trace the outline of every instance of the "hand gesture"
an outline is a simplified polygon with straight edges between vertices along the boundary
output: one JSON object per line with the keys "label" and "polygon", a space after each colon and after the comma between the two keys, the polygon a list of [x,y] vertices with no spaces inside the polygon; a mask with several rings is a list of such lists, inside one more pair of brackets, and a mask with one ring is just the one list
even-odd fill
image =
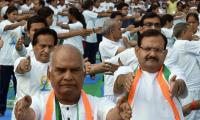
{"label": "hand gesture", "polygon": [[124,96],[117,101],[117,105],[121,119],[124,120],[130,120],[130,119],[132,116],[132,110],[130,105],[129,105],[125,96]]}
{"label": "hand gesture", "polygon": [[186,90],[187,92],[187,88],[185,82],[183,80],[179,80],[175,78],[177,77],[174,75],[170,80],[170,89],[171,97],[175,97],[174,96],[178,97],[182,96],[185,92]]}
{"label": "hand gesture", "polygon": [[92,29],[82,29],[81,36],[86,36],[90,35],[93,31]]}
{"label": "hand gesture", "polygon": [[85,58],[84,60],[85,68],[85,72],[86,74],[90,74],[91,68],[92,68],[92,64],[89,62],[88,58]]}
{"label": "hand gesture", "polygon": [[0,37],[0,50],[3,46],[4,42]]}
{"label": "hand gesture", "polygon": [[15,47],[17,51],[21,51],[23,47],[24,39],[22,36],[17,42]]}
{"label": "hand gesture", "polygon": [[131,88],[133,79],[134,79],[134,77],[133,73],[129,72],[131,73],[125,74],[127,75],[123,75],[122,74],[123,78],[122,84],[125,91],[125,92],[129,92]]}
{"label": "hand gesture", "polygon": [[20,62],[18,67],[20,68],[20,73],[22,73],[29,72],[31,69],[31,60],[29,55],[26,59],[22,59]]}
{"label": "hand gesture", "polygon": [[30,96],[26,96],[24,97],[17,102],[15,107],[14,112],[16,119],[17,120],[33,120],[35,119],[35,115],[34,112],[30,107],[31,103],[32,105],[32,100]]}

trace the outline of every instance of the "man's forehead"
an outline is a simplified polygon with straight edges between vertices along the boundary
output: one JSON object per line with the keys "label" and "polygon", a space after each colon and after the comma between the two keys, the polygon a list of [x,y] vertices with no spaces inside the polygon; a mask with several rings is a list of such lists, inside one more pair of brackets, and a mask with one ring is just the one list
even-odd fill
{"label": "man's forehead", "polygon": [[161,23],[160,19],[157,17],[153,17],[155,18],[148,18],[144,19],[144,23],[150,22],[151,23]]}
{"label": "man's forehead", "polygon": [[[158,41],[155,43],[164,43],[164,38],[163,40],[162,36],[146,36],[148,37],[143,37],[142,42],[141,40],[141,45],[147,44],[151,42],[149,41],[156,40]],[[153,44],[152,43],[152,45],[153,45]],[[161,46],[161,45],[160,44],[160,46]]]}

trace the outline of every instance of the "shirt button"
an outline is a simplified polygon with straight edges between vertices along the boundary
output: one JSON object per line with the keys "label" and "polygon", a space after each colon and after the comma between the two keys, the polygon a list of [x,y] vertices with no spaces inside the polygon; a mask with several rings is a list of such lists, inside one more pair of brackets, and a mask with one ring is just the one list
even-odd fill
{"label": "shirt button", "polygon": [[70,118],[66,119],[69,120],[70,120]]}
{"label": "shirt button", "polygon": [[68,110],[69,110],[69,107],[65,108]]}

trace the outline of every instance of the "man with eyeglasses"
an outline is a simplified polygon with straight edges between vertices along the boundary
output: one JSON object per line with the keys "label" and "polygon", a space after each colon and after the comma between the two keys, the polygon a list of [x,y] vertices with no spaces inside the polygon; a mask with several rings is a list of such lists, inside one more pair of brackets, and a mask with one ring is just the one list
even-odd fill
{"label": "man with eyeglasses", "polygon": [[[131,120],[172,120],[182,120],[184,119],[182,111],[182,107],[178,99],[179,98],[185,98],[187,95],[187,88],[185,82],[182,80],[186,78],[174,69],[167,67],[164,63],[167,53],[168,52],[166,48],[167,42],[167,38],[160,32],[156,30],[147,30],[141,34],[141,36],[138,41],[138,45],[135,49],[136,56],[139,64],[135,65],[132,67],[122,67],[118,69],[115,73],[114,77],[116,80],[114,86],[114,94],[119,95],[123,94],[127,95],[128,101],[132,108],[132,116],[133,116]],[[120,69],[125,69],[122,71],[126,71],[126,73],[122,73]]]}
{"label": "man with eyeglasses", "polygon": [[141,22],[141,30],[136,33],[132,35],[132,39],[138,41],[138,38],[139,40],[141,34],[145,31],[151,29],[155,29],[159,31],[161,30],[161,20],[160,16],[155,13],[151,12],[146,14],[142,17],[140,24]]}

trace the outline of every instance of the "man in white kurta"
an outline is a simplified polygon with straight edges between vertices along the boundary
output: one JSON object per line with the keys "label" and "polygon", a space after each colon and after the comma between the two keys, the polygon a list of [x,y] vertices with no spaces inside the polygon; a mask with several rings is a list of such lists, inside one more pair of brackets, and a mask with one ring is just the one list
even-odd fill
{"label": "man in white kurta", "polygon": [[[121,40],[122,34],[120,27],[121,24],[117,21],[113,20],[115,19],[110,19],[109,22],[104,23],[103,28],[102,26],[103,39],[100,43],[99,46],[99,50],[101,57],[102,61],[107,61],[105,60],[109,59],[114,56],[121,52],[122,52],[122,50],[126,49],[126,47],[122,39]],[[110,98],[112,100],[114,100],[113,87],[113,76],[111,75],[104,75],[104,96],[106,96]]]}
{"label": "man in white kurta", "polygon": [[[89,95],[87,95],[90,104],[92,109],[93,117],[94,115],[94,120],[106,120],[106,115],[108,114],[109,110],[116,106],[115,105],[115,104],[109,100],[105,98],[99,98]],[[66,105],[61,103],[59,103],[61,111],[62,116],[62,120],[86,120],[85,118],[86,114],[82,98],[81,96],[77,104],[70,105]],[[44,117],[46,105],[48,97],[48,94],[43,94],[43,93],[38,96],[34,96],[32,99],[33,101],[31,107],[35,112],[36,116],[37,114],[36,120],[44,120]],[[52,118],[54,120],[56,120],[56,117],[55,110],[54,110]]]}
{"label": "man in white kurta", "polygon": [[[130,99],[130,94],[135,93],[133,97],[133,102],[130,102],[132,109],[132,120],[148,120],[146,119],[153,120],[182,120],[184,119],[182,111],[182,106],[177,98],[181,97],[185,97],[187,94],[187,89],[185,83],[184,84],[185,77],[178,73],[177,75],[176,70],[171,68],[169,69],[171,73],[169,77],[168,81],[163,81],[168,85],[166,89],[168,96],[174,95],[172,97],[168,97],[175,105],[175,109],[178,113],[173,112],[172,106],[169,103],[165,95],[162,91],[163,87],[158,81],[159,81],[157,76],[160,70],[165,68],[163,65],[167,53],[166,51],[167,39],[164,35],[159,32],[155,30],[148,30],[143,33],[141,37],[141,41],[138,41],[138,47],[136,47],[135,51],[137,59],[138,59],[139,65],[130,68],[126,67],[119,68],[115,73],[115,79],[116,79],[114,87],[114,91],[116,94],[127,93],[128,91],[128,99]],[[138,83],[136,86],[134,91],[131,91],[137,78],[137,69],[138,66],[141,70],[141,75],[138,79]],[[135,77],[129,74],[130,72],[136,75]],[[175,116],[178,116],[178,119],[175,119]],[[176,75],[176,78],[173,76]]]}
{"label": "man in white kurta", "polygon": [[[200,56],[199,58],[200,52],[200,41],[191,41],[192,39],[192,29],[189,25],[189,24],[184,23],[180,23],[174,26],[174,35],[175,35],[177,39],[174,44],[173,48],[176,52],[178,57],[177,62],[178,65],[185,71],[186,81],[185,81],[187,86],[188,86],[189,93],[187,98],[183,99],[183,105],[185,105],[192,102],[194,100],[199,100],[200,98],[200,63],[199,65]],[[198,110],[196,110],[186,117],[186,119],[191,120],[195,120],[200,119],[200,111]],[[180,33],[182,34],[177,34]]]}

